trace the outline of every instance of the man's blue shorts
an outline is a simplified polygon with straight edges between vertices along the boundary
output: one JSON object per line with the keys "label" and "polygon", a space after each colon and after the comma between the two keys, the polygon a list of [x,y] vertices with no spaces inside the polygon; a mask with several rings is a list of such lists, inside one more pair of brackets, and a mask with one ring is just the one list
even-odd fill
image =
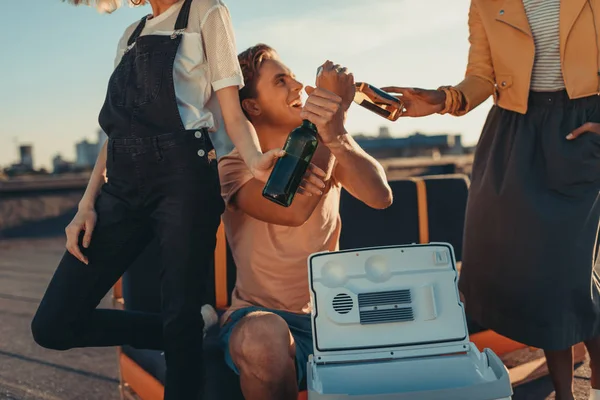
{"label": "man's blue shorts", "polygon": [[239,375],[239,372],[232,360],[229,350],[229,340],[234,327],[245,316],[253,312],[269,312],[277,315],[283,318],[286,322],[294,339],[296,347],[296,368],[298,384],[300,390],[306,390],[306,379],[307,363],[309,355],[313,353],[311,318],[310,314],[299,314],[259,307],[252,306],[234,311],[230,316],[228,321],[221,329],[219,336],[219,342],[225,353],[225,360],[229,367]]}

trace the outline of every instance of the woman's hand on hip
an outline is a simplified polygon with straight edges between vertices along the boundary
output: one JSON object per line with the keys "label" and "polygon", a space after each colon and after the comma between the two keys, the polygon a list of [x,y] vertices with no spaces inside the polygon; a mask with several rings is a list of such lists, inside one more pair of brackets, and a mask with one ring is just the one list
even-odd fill
{"label": "woman's hand on hip", "polygon": [[592,122],[587,122],[567,135],[566,139],[571,140],[575,139],[584,133],[589,132],[596,134],[600,134],[600,123]]}
{"label": "woman's hand on hip", "polygon": [[88,258],[84,256],[79,247],[79,238],[81,231],[85,231],[82,244],[84,248],[88,248],[92,239],[92,235],[97,219],[97,215],[93,207],[87,208],[80,208],[71,222],[66,228],[65,230],[67,238],[66,248],[72,255],[87,265],[89,262]]}
{"label": "woman's hand on hip", "polygon": [[421,117],[441,112],[444,109],[446,98],[444,91],[415,88],[404,88],[391,86],[380,88],[384,91],[391,94],[399,94],[398,99],[403,103],[406,110],[402,115],[402,117]]}

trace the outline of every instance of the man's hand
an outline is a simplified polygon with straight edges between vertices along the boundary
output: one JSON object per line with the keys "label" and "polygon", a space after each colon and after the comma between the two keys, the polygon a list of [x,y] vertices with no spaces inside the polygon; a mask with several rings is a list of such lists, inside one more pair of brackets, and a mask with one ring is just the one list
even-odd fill
{"label": "man's hand", "polygon": [[[319,196],[323,194],[322,190],[325,186],[324,180],[325,176],[325,172],[321,169],[313,164],[309,164],[309,165],[298,190],[298,193],[303,195],[310,196],[315,195]],[[256,156],[251,171],[254,177],[261,182],[266,182],[268,179],[277,160],[285,155],[285,151],[280,149],[275,149],[261,155]]]}
{"label": "man's hand", "polygon": [[383,87],[380,89],[391,94],[400,94],[400,96],[396,96],[404,105],[406,110],[402,115],[402,117],[419,117],[426,116],[440,112],[444,109],[446,97],[443,91],[414,88],[403,88],[391,86],[389,87]]}
{"label": "man's hand", "polygon": [[336,94],[322,88],[318,88],[306,87],[305,90],[309,96],[301,113],[301,117],[308,120],[316,125],[319,134],[319,138],[322,143],[327,146],[337,141],[340,136],[346,134],[344,126],[344,117],[345,111],[343,108],[342,98]]}
{"label": "man's hand", "polygon": [[575,139],[584,133],[589,132],[596,134],[600,134],[600,123],[591,122],[587,122],[572,132],[566,137],[569,141]]}
{"label": "man's hand", "polygon": [[348,109],[354,99],[356,88],[353,74],[348,72],[347,68],[334,63],[330,61],[327,61],[319,68],[320,70],[316,79],[316,86],[329,91],[341,97],[341,102],[344,112]]}
{"label": "man's hand", "polygon": [[321,196],[326,186],[325,182],[326,176],[326,172],[314,164],[310,163],[308,168],[298,189],[297,193],[303,195],[310,197],[314,195],[317,196]]}

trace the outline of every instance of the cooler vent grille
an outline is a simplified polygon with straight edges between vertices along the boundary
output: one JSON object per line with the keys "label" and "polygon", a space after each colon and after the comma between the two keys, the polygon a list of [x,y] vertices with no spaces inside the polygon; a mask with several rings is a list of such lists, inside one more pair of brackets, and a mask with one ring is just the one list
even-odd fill
{"label": "cooler vent grille", "polygon": [[333,300],[333,306],[334,310],[340,314],[347,314],[352,310],[353,306],[353,299],[347,294],[342,293],[335,296]]}

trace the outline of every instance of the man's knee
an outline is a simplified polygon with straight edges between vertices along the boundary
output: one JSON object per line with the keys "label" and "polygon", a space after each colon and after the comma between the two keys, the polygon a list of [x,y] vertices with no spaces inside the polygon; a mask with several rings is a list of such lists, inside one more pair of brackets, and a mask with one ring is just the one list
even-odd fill
{"label": "man's knee", "polygon": [[241,371],[245,369],[255,371],[263,375],[267,375],[276,380],[278,375],[284,375],[285,369],[295,357],[295,348],[286,322],[277,314],[260,312],[247,315],[234,328],[230,338],[229,347],[232,359]]}

